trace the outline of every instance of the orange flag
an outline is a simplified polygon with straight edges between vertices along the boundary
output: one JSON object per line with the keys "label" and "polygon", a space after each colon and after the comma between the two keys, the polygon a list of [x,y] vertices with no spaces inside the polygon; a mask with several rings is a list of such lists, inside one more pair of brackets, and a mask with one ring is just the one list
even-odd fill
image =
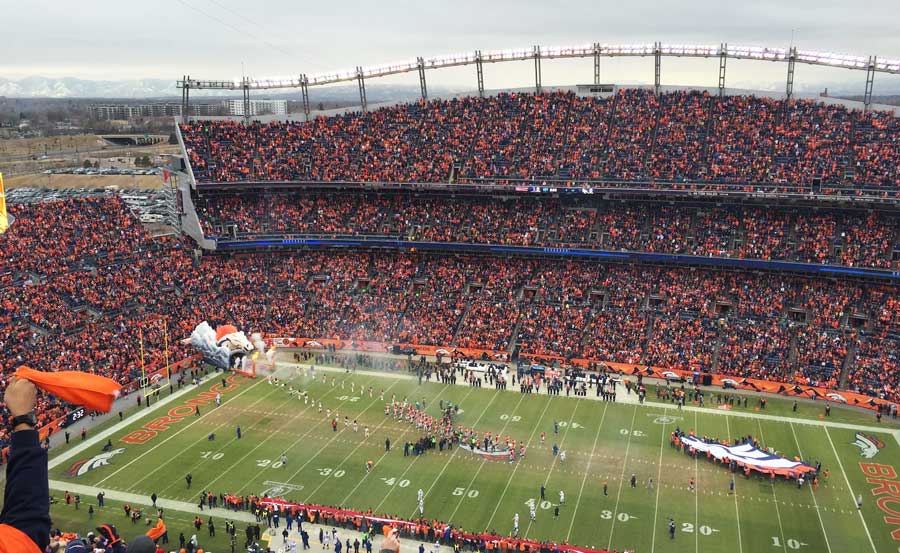
{"label": "orange flag", "polygon": [[83,406],[94,411],[109,412],[115,399],[119,397],[122,387],[112,379],[92,374],[75,371],[42,372],[34,370],[26,366],[20,366],[15,373],[15,377],[31,381],[37,387],[61,399],[73,404]]}
{"label": "orange flag", "polygon": [[146,532],[146,535],[155,541],[159,539],[167,530],[166,526],[162,518],[158,518],[156,526]]}

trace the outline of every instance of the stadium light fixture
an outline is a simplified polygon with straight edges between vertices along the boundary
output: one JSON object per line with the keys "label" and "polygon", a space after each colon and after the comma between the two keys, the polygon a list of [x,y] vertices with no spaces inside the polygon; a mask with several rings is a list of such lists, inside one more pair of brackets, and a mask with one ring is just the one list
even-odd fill
{"label": "stadium light fixture", "polygon": [[752,46],[746,46],[736,45],[738,46],[727,45],[726,54],[730,57],[741,59],[751,59],[767,61],[786,61],[788,57],[787,50],[782,48],[772,48]]}
{"label": "stadium light fixture", "polygon": [[868,65],[868,57],[856,56],[826,52],[820,52],[805,50],[798,50],[796,59],[809,64],[822,65],[852,69],[866,69]]}
{"label": "stadium light fixture", "polygon": [[586,57],[593,55],[594,52],[594,48],[593,44],[582,44],[584,45],[566,46],[555,46],[541,47],[541,56],[548,58],[563,58]]}
{"label": "stadium light fixture", "polygon": [[896,73],[900,73],[900,60],[878,59],[876,57],[875,64],[876,70]]}
{"label": "stadium light fixture", "polygon": [[[700,57],[705,58],[723,56],[728,58],[780,62],[788,62],[793,54],[793,62],[857,70],[868,70],[871,66],[875,72],[900,74],[900,59],[883,59],[829,52],[741,45],[677,44],[649,43],[621,44],[592,43],[592,44],[518,48],[487,51],[480,53],[480,62],[485,63],[532,60],[536,55],[546,58],[581,58],[597,55],[610,57],[649,56]],[[359,77],[368,78],[419,71],[418,59],[408,59],[389,63],[308,75],[305,86],[313,86],[352,81]],[[434,69],[479,63],[479,54],[475,52],[459,52],[451,54],[422,58],[422,66],[427,69]],[[241,90],[245,79],[236,77],[229,81],[189,79],[179,82],[179,88]],[[304,87],[304,82],[299,77],[274,77],[249,80],[249,89],[296,88]]]}
{"label": "stadium light fixture", "polygon": [[707,57],[718,56],[720,52],[718,46],[708,45],[672,45],[662,44],[659,49],[663,55],[701,57]]}

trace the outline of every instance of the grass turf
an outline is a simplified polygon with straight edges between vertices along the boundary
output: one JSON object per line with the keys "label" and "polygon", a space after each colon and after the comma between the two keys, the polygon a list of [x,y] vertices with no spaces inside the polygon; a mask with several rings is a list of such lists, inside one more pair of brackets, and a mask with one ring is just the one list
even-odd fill
{"label": "grass turf", "polygon": [[[425,490],[425,514],[470,530],[492,529],[502,535],[511,532],[514,513],[520,516],[520,536],[604,548],[667,551],[873,551],[854,501],[857,493],[870,497],[853,430],[735,416],[753,409],[755,402],[728,413],[702,413],[650,406],[604,403],[590,399],[525,395],[415,381],[390,375],[350,374],[317,371],[327,382],[300,375],[291,380],[323,404],[323,412],[262,379],[244,380],[224,397],[222,407],[201,406],[202,417],[186,416],[140,446],[121,442],[122,437],[152,420],[150,416],[112,437],[115,447],[126,449],[108,463],[79,477],[67,476],[70,461],[51,471],[51,478],[99,487],[196,503],[201,490],[247,495],[282,487],[287,499],[364,509],[406,517],[415,514],[417,489]],[[483,460],[459,449],[404,458],[401,443],[419,436],[414,427],[384,415],[380,389],[390,398],[425,401],[432,415],[441,399],[461,405],[460,424],[529,442],[528,456],[516,464]],[[730,472],[702,458],[696,461],[670,448],[668,438],[675,425],[721,439],[750,434],[787,456],[821,462],[830,473],[815,492],[782,481],[736,476],[736,495],[729,494]],[[873,500],[865,500],[862,513],[876,551],[891,551],[897,548]],[[898,443],[887,433],[878,435],[886,445],[872,461],[897,466]],[[835,408],[829,420],[875,425],[872,414]],[[333,433],[324,409],[359,420],[359,432],[340,424]],[[792,401],[770,400],[766,414],[790,415]],[[822,407],[803,403],[798,417],[818,418]],[[565,464],[551,454],[553,442],[568,452]],[[527,501],[537,501],[537,520],[529,522]],[[676,538],[671,540],[666,529],[669,516],[676,521]],[[556,518],[552,515],[562,489],[567,497]],[[688,479],[697,479],[697,493],[688,492]],[[375,470],[366,476],[365,461],[375,461]],[[100,444],[73,461],[99,453]],[[188,490],[183,476],[193,473],[193,487]],[[538,498],[541,483],[548,489],[544,502]],[[385,438],[392,439],[392,452],[385,453]],[[54,516],[72,509],[55,505]],[[636,474],[637,488],[630,488],[630,474]],[[234,429],[240,424],[243,436],[238,441]],[[372,431],[369,439],[363,438],[365,425]],[[547,433],[546,444],[540,444],[540,432]],[[553,422],[559,422],[559,435],[553,433]],[[282,452],[289,461],[281,467]]]}

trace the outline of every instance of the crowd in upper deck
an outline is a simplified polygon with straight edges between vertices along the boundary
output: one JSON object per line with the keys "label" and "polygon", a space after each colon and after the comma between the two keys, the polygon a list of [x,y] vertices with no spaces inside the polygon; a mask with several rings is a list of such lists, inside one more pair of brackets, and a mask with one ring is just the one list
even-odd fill
{"label": "crowd in upper deck", "polygon": [[702,186],[762,184],[778,187],[821,185],[825,193],[839,187],[871,189],[895,195],[900,187],[900,120],[887,112],[852,110],[843,105],[806,100],[782,100],[753,96],[727,96],[721,98],[697,91],[668,92],[657,96],[647,89],[623,89],[610,98],[580,97],[571,92],[503,93],[485,98],[469,97],[418,102],[300,122],[243,123],[227,121],[198,121],[181,124],[181,132],[195,177],[201,182],[275,181],[319,181],[460,183],[491,182],[500,184],[551,179],[574,183],[603,179],[613,186],[677,186],[689,182]]}

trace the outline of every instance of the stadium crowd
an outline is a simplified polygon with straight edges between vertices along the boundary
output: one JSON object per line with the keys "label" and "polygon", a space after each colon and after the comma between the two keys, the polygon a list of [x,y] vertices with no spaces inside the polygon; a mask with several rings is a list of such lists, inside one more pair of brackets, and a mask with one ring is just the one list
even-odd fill
{"label": "stadium crowd", "polygon": [[794,209],[750,206],[722,207],[703,205],[676,207],[651,203],[625,204],[608,200],[577,198],[561,199],[528,197],[511,199],[343,193],[321,194],[275,193],[231,196],[205,195],[195,201],[207,237],[249,239],[267,236],[373,237],[424,241],[583,248],[794,261],[887,269],[900,267],[900,219],[886,212],[820,211],[815,214]]}
{"label": "stadium crowd", "polygon": [[[652,363],[671,368],[713,370],[725,374],[829,385],[845,382],[855,390],[900,401],[897,350],[900,333],[900,290],[892,286],[844,280],[827,281],[775,273],[749,273],[533,259],[468,256],[430,256],[416,253],[318,252],[240,256],[206,256],[194,261],[185,242],[151,239],[119,198],[110,196],[85,200],[10,206],[16,222],[0,239],[3,278],[0,293],[0,372],[4,377],[22,363],[43,370],[71,368],[110,376],[126,383],[140,377],[142,348],[147,368],[186,357],[191,350],[180,342],[199,322],[232,323],[244,330],[288,336],[468,347],[507,351],[562,362],[574,358],[636,363]],[[39,417],[43,423],[65,413],[65,406],[48,396],[40,396]],[[76,230],[61,212],[85,226]]]}
{"label": "stadium crowd", "polygon": [[851,110],[842,105],[803,100],[778,100],[754,96],[728,96],[720,98],[698,91],[666,92],[657,97],[648,89],[622,89],[609,98],[581,97],[571,92],[503,93],[485,98],[438,99],[314,119],[308,122],[280,122],[243,124],[227,121],[196,121],[181,124],[181,132],[195,177],[201,182],[298,181],[505,183],[551,179],[570,181],[603,180],[614,187],[639,181],[651,186],[707,185],[761,183],[777,188],[820,182],[826,193],[840,187],[870,188],[895,195],[900,183],[900,121],[886,112]]}

